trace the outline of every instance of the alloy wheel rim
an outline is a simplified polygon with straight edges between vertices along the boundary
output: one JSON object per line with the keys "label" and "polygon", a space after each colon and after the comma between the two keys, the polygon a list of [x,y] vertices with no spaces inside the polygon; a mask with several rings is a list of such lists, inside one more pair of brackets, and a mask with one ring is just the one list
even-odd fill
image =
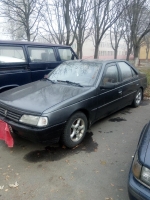
{"label": "alloy wheel rim", "polygon": [[138,92],[136,96],[136,103],[137,105],[140,104],[142,97],[142,96],[141,92]]}
{"label": "alloy wheel rim", "polygon": [[82,137],[85,131],[85,123],[83,119],[79,118],[77,118],[72,124],[71,126],[70,137],[73,142],[75,142],[79,141]]}

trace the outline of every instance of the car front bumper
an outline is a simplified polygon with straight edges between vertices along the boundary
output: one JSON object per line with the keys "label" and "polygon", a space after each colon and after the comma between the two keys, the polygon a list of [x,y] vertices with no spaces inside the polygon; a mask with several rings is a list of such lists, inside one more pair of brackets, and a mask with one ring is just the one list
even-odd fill
{"label": "car front bumper", "polygon": [[150,189],[149,189],[142,184],[134,178],[132,171],[130,169],[128,184],[128,189],[129,199],[132,200],[150,200]]}
{"label": "car front bumper", "polygon": [[46,143],[46,144],[50,143],[54,143],[59,141],[60,137],[63,132],[66,122],[61,123],[50,127],[46,127],[42,128],[26,125],[12,121],[1,116],[0,115],[0,119],[4,121],[10,126],[11,126],[13,133],[12,132],[12,137],[16,134],[24,138],[33,142],[40,143]]}

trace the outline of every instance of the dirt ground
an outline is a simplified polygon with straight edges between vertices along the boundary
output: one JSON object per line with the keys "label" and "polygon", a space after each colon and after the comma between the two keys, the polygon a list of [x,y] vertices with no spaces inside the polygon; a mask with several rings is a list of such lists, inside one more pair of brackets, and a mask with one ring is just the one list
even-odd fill
{"label": "dirt ground", "polygon": [[[15,139],[15,144],[13,148],[8,148],[3,141],[0,141],[0,200],[28,200],[92,200],[128,200],[128,193],[127,189],[128,175],[134,153],[141,131],[144,126],[150,119],[150,100],[144,100],[139,108],[134,108],[128,107],[94,124],[82,143],[76,149],[68,149],[59,147],[58,144],[50,146],[43,146],[35,144],[17,137]],[[13,187],[9,186],[13,183]]]}

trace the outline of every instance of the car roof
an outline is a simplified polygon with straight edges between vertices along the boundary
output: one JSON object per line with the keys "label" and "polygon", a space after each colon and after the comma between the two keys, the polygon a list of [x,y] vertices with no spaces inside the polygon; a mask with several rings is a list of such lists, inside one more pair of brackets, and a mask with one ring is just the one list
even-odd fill
{"label": "car roof", "polygon": [[95,63],[102,63],[100,64],[105,63],[118,62],[125,62],[129,63],[125,60],[119,60],[115,59],[111,60],[107,60],[93,59],[86,59],[88,60],[84,59],[81,59],[77,60],[70,60],[65,62],[81,62],[92,63],[90,62]]}
{"label": "car roof", "polygon": [[64,47],[68,47],[70,46],[58,44],[44,43],[35,42],[23,41],[8,40],[0,40],[0,44],[7,44],[22,45],[30,45],[45,46],[59,46]]}

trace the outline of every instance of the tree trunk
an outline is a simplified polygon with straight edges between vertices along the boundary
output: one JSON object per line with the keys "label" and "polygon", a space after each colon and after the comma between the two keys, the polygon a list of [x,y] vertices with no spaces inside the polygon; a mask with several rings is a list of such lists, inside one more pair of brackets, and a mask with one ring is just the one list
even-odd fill
{"label": "tree trunk", "polygon": [[117,59],[118,49],[115,49],[114,52],[114,59]]}
{"label": "tree trunk", "polygon": [[83,43],[81,43],[80,48],[80,59],[82,59],[83,55]]}
{"label": "tree trunk", "polygon": [[80,57],[80,48],[78,40],[77,42],[77,55],[79,59]]}
{"label": "tree trunk", "polygon": [[139,44],[136,44],[134,47],[134,63],[135,67],[138,67],[139,63],[139,52],[140,48]]}
{"label": "tree trunk", "polygon": [[31,33],[27,32],[27,40],[30,41],[30,34]]}
{"label": "tree trunk", "polygon": [[67,0],[65,6],[66,11],[65,16],[65,23],[67,32],[66,41],[66,45],[69,45],[70,35],[70,17],[69,12],[70,4],[70,0]]}
{"label": "tree trunk", "polygon": [[130,53],[128,49],[127,51],[126,60],[129,61]]}
{"label": "tree trunk", "polygon": [[30,34],[29,23],[27,21],[26,33],[28,42],[29,40],[30,42],[31,37],[30,39]]}
{"label": "tree trunk", "polygon": [[96,42],[94,54],[94,59],[98,59],[99,55],[98,57],[99,48],[99,44],[97,43]]}
{"label": "tree trunk", "polygon": [[137,57],[134,58],[134,63],[135,67],[138,67],[139,63],[139,58]]}
{"label": "tree trunk", "polygon": [[82,43],[77,41],[77,55],[79,59],[82,59],[82,57],[83,51],[82,53],[83,44]]}
{"label": "tree trunk", "polygon": [[82,46],[80,49],[80,54],[79,58],[82,59]]}
{"label": "tree trunk", "polygon": [[130,55],[132,51],[132,45],[127,42],[126,41],[127,47],[127,51],[126,60],[129,61]]}

